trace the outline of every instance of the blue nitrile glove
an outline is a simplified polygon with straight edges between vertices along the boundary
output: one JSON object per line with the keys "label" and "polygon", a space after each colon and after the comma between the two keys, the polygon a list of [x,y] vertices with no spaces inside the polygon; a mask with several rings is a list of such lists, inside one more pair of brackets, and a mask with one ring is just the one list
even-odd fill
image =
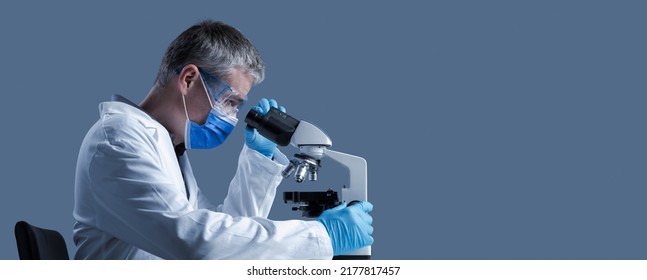
{"label": "blue nitrile glove", "polygon": [[362,201],[349,206],[345,202],[336,207],[325,211],[320,215],[318,219],[325,227],[330,237],[333,248],[333,252],[335,256],[342,255],[372,244],[374,240],[372,236],[373,230],[372,224],[373,218],[367,213],[373,210],[373,205],[366,201]]}
{"label": "blue nitrile glove", "polygon": [[[246,145],[250,148],[257,151],[272,160],[274,150],[276,149],[277,145],[273,142],[258,133],[256,129],[246,126],[245,137]],[[285,113],[286,109],[282,106],[278,106],[277,102],[273,99],[262,98],[257,106],[254,106],[252,109],[257,111],[264,115],[268,113],[271,107],[276,108]]]}

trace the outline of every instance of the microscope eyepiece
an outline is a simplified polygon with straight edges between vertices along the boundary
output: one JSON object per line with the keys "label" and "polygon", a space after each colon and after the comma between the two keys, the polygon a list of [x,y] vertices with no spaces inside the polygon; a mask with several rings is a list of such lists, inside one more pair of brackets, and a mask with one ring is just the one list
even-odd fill
{"label": "microscope eyepiece", "polygon": [[300,121],[273,107],[264,115],[256,110],[252,109],[246,114],[245,121],[248,126],[256,129],[262,135],[280,146],[287,146],[289,143]]}

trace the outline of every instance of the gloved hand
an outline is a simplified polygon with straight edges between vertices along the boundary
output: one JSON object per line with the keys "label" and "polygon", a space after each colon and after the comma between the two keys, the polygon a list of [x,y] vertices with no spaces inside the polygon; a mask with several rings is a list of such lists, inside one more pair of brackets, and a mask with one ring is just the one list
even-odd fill
{"label": "gloved hand", "polygon": [[[276,149],[277,145],[273,142],[258,133],[256,129],[246,126],[245,130],[245,137],[246,145],[250,148],[255,150],[264,155],[270,159],[272,159],[274,150]],[[268,113],[271,107],[276,108],[285,113],[286,109],[282,106],[278,106],[277,102],[273,99],[267,100],[266,98],[262,98],[257,106],[251,108],[259,112],[264,115]]]}
{"label": "gloved hand", "polygon": [[325,227],[330,237],[332,243],[334,255],[342,255],[372,244],[374,240],[372,236],[373,230],[372,224],[373,218],[367,213],[373,210],[373,205],[366,201],[362,201],[349,206],[345,202],[336,207],[325,211],[320,215],[318,219]]}

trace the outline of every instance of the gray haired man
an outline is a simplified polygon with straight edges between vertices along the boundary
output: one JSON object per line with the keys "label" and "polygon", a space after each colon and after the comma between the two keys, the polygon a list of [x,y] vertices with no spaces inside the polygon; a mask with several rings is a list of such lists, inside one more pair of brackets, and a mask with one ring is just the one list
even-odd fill
{"label": "gray haired man", "polygon": [[[370,211],[373,205],[366,202],[351,206],[341,205],[324,213],[318,221],[274,221],[267,219],[278,186],[282,180],[281,171],[289,162],[273,143],[250,128],[246,128],[244,145],[240,154],[236,173],[230,184],[228,195],[220,205],[214,206],[202,194],[193,174],[185,149],[212,149],[222,144],[237,124],[239,108],[244,104],[252,86],[264,80],[264,63],[254,46],[238,30],[221,22],[205,21],[188,28],[171,43],[162,61],[155,83],[144,100],[138,105],[116,94],[111,101],[100,103],[100,119],[90,128],[80,148],[75,177],[74,240],[77,247],[75,259],[324,259],[369,245],[373,242]],[[285,111],[276,101],[262,98],[254,109],[264,114],[272,107]]]}

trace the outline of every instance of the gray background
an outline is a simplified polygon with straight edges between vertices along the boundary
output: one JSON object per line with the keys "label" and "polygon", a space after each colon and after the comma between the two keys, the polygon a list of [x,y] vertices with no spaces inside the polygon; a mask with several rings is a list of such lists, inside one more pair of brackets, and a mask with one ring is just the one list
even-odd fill
{"label": "gray background", "polygon": [[[364,157],[369,163],[369,197],[375,206],[374,259],[647,259],[646,148],[645,117],[647,69],[646,5],[639,1],[463,1],[376,3],[372,1],[324,1],[306,4],[301,1],[240,1],[233,3],[174,1],[155,4],[62,2],[58,3],[11,2],[0,5],[0,69],[3,164],[0,170],[3,192],[0,198],[0,259],[17,259],[13,228],[15,222],[22,219],[63,232],[73,255],[72,235],[73,183],[77,151],[87,129],[98,119],[98,104],[117,92],[139,103],[150,89],[165,47],[182,31],[202,19],[220,19],[238,28],[254,42],[267,63],[267,80],[250,93],[252,104],[262,97],[275,97],[293,115],[319,125],[332,137],[334,149]],[[201,188],[216,202],[224,198],[243,139],[242,121],[226,144],[215,150],[189,153]],[[285,180],[278,191],[338,188],[347,182],[344,170],[325,161],[318,184],[298,185]],[[278,199],[269,217],[276,219],[300,218]]]}

